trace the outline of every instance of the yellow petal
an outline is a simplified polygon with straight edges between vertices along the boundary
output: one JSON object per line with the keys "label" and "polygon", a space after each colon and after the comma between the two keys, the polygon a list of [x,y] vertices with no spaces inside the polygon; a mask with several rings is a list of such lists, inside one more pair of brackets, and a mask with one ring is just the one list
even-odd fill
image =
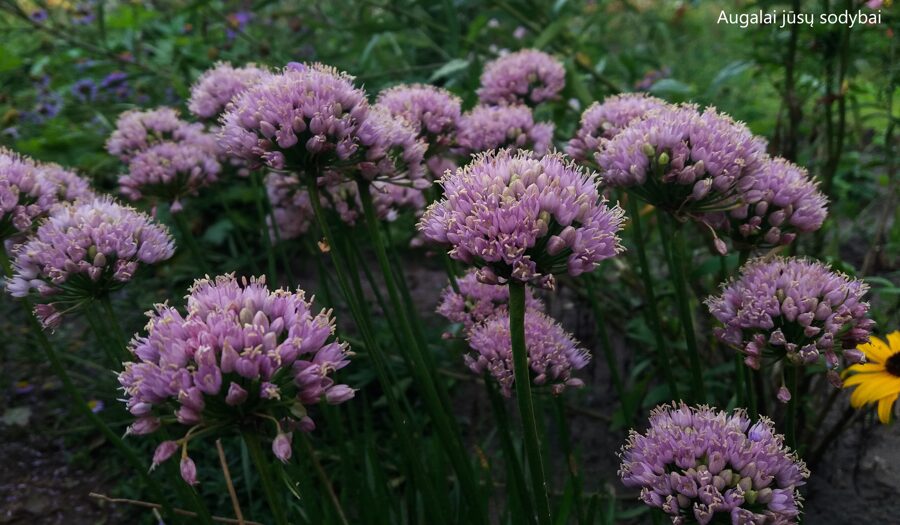
{"label": "yellow petal", "polygon": [[889,423],[891,416],[893,404],[898,399],[898,392],[880,399],[878,403],[878,412],[879,420],[884,424]]}
{"label": "yellow petal", "polygon": [[858,364],[852,365],[846,369],[846,372],[855,373],[862,373],[885,372],[885,365],[880,363],[865,363],[863,364]]}
{"label": "yellow petal", "polygon": [[892,353],[896,353],[900,352],[900,329],[887,335],[888,343],[892,351]]}
{"label": "yellow petal", "polygon": [[887,374],[876,374],[872,376],[872,380],[863,382],[857,387],[851,395],[851,404],[858,407],[865,403],[871,403],[877,400],[900,391],[900,378],[894,377]]}
{"label": "yellow petal", "polygon": [[844,388],[849,387],[872,381],[878,378],[886,378],[890,375],[884,372],[879,373],[872,373],[854,374],[848,377],[844,381]]}
{"label": "yellow petal", "polygon": [[884,363],[889,358],[892,353],[891,350],[884,341],[872,335],[869,342],[859,345],[857,348],[865,353],[868,361],[873,362]]}

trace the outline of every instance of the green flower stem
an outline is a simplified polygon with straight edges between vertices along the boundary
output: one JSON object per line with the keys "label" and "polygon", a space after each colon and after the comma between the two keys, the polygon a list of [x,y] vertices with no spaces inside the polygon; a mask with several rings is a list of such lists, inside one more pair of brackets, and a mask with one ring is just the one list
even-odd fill
{"label": "green flower stem", "polygon": [[[151,497],[162,505],[163,515],[170,518],[174,516],[171,506],[165,497],[161,484],[150,476],[147,465],[142,462],[133,449],[126,444],[99,416],[91,410],[86,401],[72,381],[56,350],[49,341],[39,321],[34,317],[32,304],[27,299],[23,299],[22,303],[26,318],[33,335],[44,352],[53,371],[60,380],[67,397],[75,406],[78,412],[85,416],[124,457],[148,488]],[[0,260],[7,276],[11,275],[8,258],[4,250],[0,249]]]}
{"label": "green flower stem", "polygon": [[205,273],[209,273],[209,266],[189,225],[185,216],[185,211],[176,212],[170,213],[181,237],[181,241],[185,243],[194,263]]}
{"label": "green flower stem", "polygon": [[[339,287],[347,302],[352,314],[387,400],[388,408],[402,446],[407,464],[420,489],[428,502],[440,501],[430,479],[425,472],[424,467],[415,451],[420,450],[412,436],[412,423],[409,416],[402,411],[394,388],[397,382],[389,368],[387,357],[377,341],[371,322],[371,316],[360,293],[355,293],[349,282],[346,258],[341,247],[332,232],[321,204],[317,183],[318,175],[317,171],[311,171],[308,188],[314,213],[323,235],[330,248]],[[434,517],[443,523],[445,516],[439,515]]]}
{"label": "green flower stem", "polygon": [[744,365],[741,353],[736,353],[733,360],[735,369],[735,385],[736,403],[738,407],[746,407],[747,403],[745,382],[746,383],[745,365]]}
{"label": "green flower stem", "polygon": [[645,248],[640,214],[637,205],[637,201],[635,195],[629,195],[626,204],[633,228],[633,235],[639,262],[641,276],[648,307],[646,311],[650,329],[654,334],[656,345],[656,366],[663,375],[670,391],[670,398],[679,400],[680,396],[667,352],[668,346],[664,343],[661,319],[654,289],[653,280]]}
{"label": "green flower stem", "polygon": [[798,383],[799,367],[785,364],[784,373],[786,386],[790,392],[791,396],[787,404],[784,427],[786,444],[793,450],[797,450],[796,430],[797,406],[800,400],[800,393],[797,387]]}
{"label": "green flower stem", "polygon": [[[503,399],[498,390],[493,378],[486,374],[484,380],[489,399],[493,408],[494,418],[497,427],[502,449],[508,472],[507,478],[509,487],[518,499],[519,506],[522,514],[528,518],[527,525],[533,525],[535,515],[528,490],[525,484],[525,479],[522,468],[521,461],[513,443],[511,426]],[[511,495],[510,501],[514,500]]]}
{"label": "green flower stem", "polygon": [[111,330],[111,334],[118,350],[118,354],[123,356],[127,359],[131,357],[127,349],[128,339],[122,328],[114,308],[112,307],[111,300],[108,294],[104,294],[99,300],[105,319]]}
{"label": "green flower stem", "polygon": [[259,442],[259,438],[253,430],[243,430],[241,433],[251,459],[255,466],[260,478],[264,494],[274,519],[274,522],[278,525],[288,525],[289,523],[285,514],[284,505],[284,500],[280,497],[278,492],[275,487],[269,461],[264,455]]}
{"label": "green flower stem", "polygon": [[[164,470],[170,480],[169,484],[173,486],[179,497],[183,502],[190,506],[197,515],[198,519],[205,525],[211,525],[214,523],[210,512],[206,504],[194,488],[189,485],[181,478],[177,461],[174,459],[165,462]],[[164,424],[157,432],[160,442],[172,439],[167,428]]]}
{"label": "green flower stem", "polygon": [[552,523],[548,494],[548,486],[546,482],[541,454],[541,449],[531,389],[531,381],[525,337],[525,284],[511,279],[508,284],[509,292],[509,317],[512,354],[513,358],[516,398],[523,426],[523,435],[529,474],[537,516],[537,522],[541,525],[548,525]]}
{"label": "green flower stem", "polygon": [[565,402],[563,396],[555,396],[553,400],[555,405],[558,426],[558,430],[567,468],[573,488],[577,521],[579,525],[585,524],[585,511],[582,504],[583,495],[582,492],[582,484],[577,464],[577,460],[571,444],[571,439],[568,422],[567,423]]}
{"label": "green flower stem", "polygon": [[685,264],[688,264],[683,231],[680,225],[675,224],[675,219],[665,213],[660,213],[659,218],[660,231],[674,289],[677,307],[688,352],[691,375],[691,392],[694,403],[706,403],[707,399],[703,379],[701,362],[695,334],[685,271]]}
{"label": "green flower stem", "polygon": [[308,456],[312,463],[320,482],[325,488],[329,501],[339,520],[342,525],[350,525],[339,499],[336,494],[330,480],[316,455],[309,438],[304,433],[299,437],[305,447]]}
{"label": "green flower stem", "polygon": [[277,283],[278,279],[275,256],[271,240],[269,236],[266,221],[265,200],[268,198],[265,192],[265,187],[261,179],[262,175],[257,169],[251,173],[251,177],[254,189],[255,203],[263,246],[266,252],[268,273],[268,279],[273,283]]}
{"label": "green flower stem", "polygon": [[103,315],[95,302],[89,302],[83,309],[87,321],[99,345],[103,350],[106,355],[108,361],[107,365],[118,373],[122,368],[123,355],[117,345],[110,337],[109,329],[103,319]]}
{"label": "green flower stem", "polygon": [[606,328],[606,323],[597,296],[597,291],[594,281],[595,275],[591,274],[584,277],[589,303],[594,315],[598,342],[610,373],[614,388],[622,406],[623,418],[626,423],[629,423],[633,415],[631,409],[630,404],[627,399],[624,384],[621,378]]}
{"label": "green flower stem", "polygon": [[759,420],[758,397],[756,390],[756,371],[747,367],[741,363],[744,368],[746,382],[745,383],[749,414],[752,420],[755,421]]}
{"label": "green flower stem", "polygon": [[423,394],[424,399],[436,428],[438,436],[450,458],[466,499],[475,507],[474,514],[480,522],[486,519],[486,509],[481,508],[481,494],[477,484],[471,464],[461,441],[459,430],[449,415],[451,411],[447,393],[441,390],[443,383],[435,380],[434,366],[425,354],[427,350],[420,345],[409,319],[406,305],[401,298],[395,276],[386,251],[368,184],[359,184],[359,192],[365,215],[365,220],[394,312],[399,315],[402,332],[408,344],[409,356],[412,364],[411,371]]}
{"label": "green flower stem", "polygon": [[251,255],[253,253],[244,235],[239,226],[238,216],[231,207],[228,201],[228,198],[223,197],[221,200],[226,215],[234,227],[234,234],[238,247],[242,254],[248,257],[250,268],[254,275],[259,274],[259,269],[257,263],[256,258]]}

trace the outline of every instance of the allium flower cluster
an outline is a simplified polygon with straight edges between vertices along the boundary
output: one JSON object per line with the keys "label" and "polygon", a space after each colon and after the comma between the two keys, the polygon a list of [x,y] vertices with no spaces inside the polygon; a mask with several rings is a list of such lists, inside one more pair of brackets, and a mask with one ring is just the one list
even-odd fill
{"label": "allium flower cluster", "polygon": [[147,196],[171,201],[171,212],[179,212],[182,208],[181,198],[191,195],[196,195],[199,189],[209,186],[217,181],[221,170],[217,157],[216,144],[213,138],[205,134],[184,142],[164,142],[156,144],[134,155],[129,162],[127,174],[120,176],[119,181],[120,192],[133,202]]}
{"label": "allium flower cluster", "polygon": [[807,233],[820,229],[827,215],[827,197],[818,190],[818,183],[810,177],[806,170],[784,159],[777,158],[764,160],[748,177],[752,180],[752,186],[740,195],[742,206],[727,212],[733,228],[732,235],[737,242],[752,246],[773,246],[790,244],[798,233]]}
{"label": "allium flower cluster", "polygon": [[635,119],[642,117],[651,110],[663,107],[667,104],[663,100],[641,93],[630,93],[608,97],[602,102],[595,102],[584,111],[581,117],[580,126],[575,135],[568,144],[566,153],[578,162],[592,162],[601,145],[606,141],[611,139]]}
{"label": "allium flower cluster", "polygon": [[620,455],[622,462],[618,473],[626,486],[641,488],[640,499],[649,506],[661,509],[670,516],[673,524],[697,523],[704,525],[711,523],[754,524],[792,524],[798,522],[802,500],[798,489],[810,475],[804,462],[785,446],[781,435],[776,434],[772,421],[764,417],[754,424],[740,408],[731,414],[704,406],[696,407],[673,403],[659,406],[651,412],[648,430],[643,434],[632,430]]}
{"label": "allium flower cluster", "polygon": [[106,148],[109,153],[120,158],[124,162],[130,161],[132,157],[153,145],[163,142],[192,142],[205,134],[202,125],[197,123],[189,123],[179,118],[177,110],[166,107],[162,107],[145,111],[131,110],[121,113],[117,120],[116,128],[107,141]]}
{"label": "allium flower cluster", "polygon": [[632,122],[610,140],[595,157],[604,174],[604,182],[614,186],[625,186],[652,204],[674,213],[691,213],[719,211],[732,205],[736,194],[748,191],[754,181],[746,175],[757,168],[765,157],[765,142],[751,133],[747,127],[710,107],[701,114],[694,105],[665,106],[649,111],[643,118]]}
{"label": "allium flower cluster", "polygon": [[[550,317],[539,311],[527,310],[525,314],[525,336],[527,356],[533,384],[539,386],[549,386],[553,395],[559,395],[568,387],[583,387],[583,381],[572,376],[573,371],[583,369],[589,362],[591,357],[587,350],[578,346],[578,342]],[[499,313],[472,328],[467,339],[472,352],[464,357],[465,363],[476,374],[490,373],[499,384],[502,394],[509,398],[512,394],[515,380],[508,313]]]}
{"label": "allium flower cluster", "polygon": [[586,172],[557,153],[536,158],[529,152],[514,153],[505,150],[479,155],[467,166],[444,176],[440,182],[444,190],[444,197],[430,206],[417,227],[431,241],[452,245],[451,257],[479,267],[479,280],[486,283],[502,283],[509,279],[553,288],[553,274],[566,273],[575,276],[594,269],[599,262],[615,255],[622,250],[617,233],[623,223],[623,212],[618,206],[609,208],[598,192],[597,174]]}
{"label": "allium flower cluster", "polygon": [[[757,370],[765,357],[777,360],[784,358],[792,365],[800,366],[818,363],[823,353],[829,379],[838,387],[841,383],[838,371],[840,363],[838,352],[850,364],[864,361],[864,354],[855,347],[867,340],[874,321],[866,317],[869,306],[862,298],[869,288],[865,283],[831,270],[826,264],[801,258],[775,258],[750,260],[741,270],[740,277],[725,284],[722,295],[706,300],[710,313],[725,326],[715,330],[715,335],[721,340],[741,350],[745,355],[745,364]],[[789,393],[780,393],[779,398],[789,398]]]}
{"label": "allium flower cluster", "polygon": [[192,114],[202,119],[212,120],[217,118],[225,109],[235,96],[256,83],[271,73],[264,68],[251,64],[236,68],[227,62],[219,62],[212,68],[205,71],[191,88],[190,98],[188,102],[188,108]]}
{"label": "allium flower cluster", "polygon": [[429,147],[428,155],[431,156],[452,145],[461,116],[461,99],[443,88],[422,84],[393,86],[379,94],[377,103],[388,110],[390,114],[406,120]]}
{"label": "allium flower cluster", "polygon": [[169,258],[174,254],[173,239],[165,227],[156,223],[147,215],[105,197],[57,207],[28,241],[15,247],[12,254],[14,274],[6,286],[9,293],[16,297],[24,297],[33,292],[41,304],[35,309],[45,326],[54,326],[59,323],[62,313],[76,308],[87,301],[120,288],[132,278],[141,265],[154,264]]}
{"label": "allium flower cluster", "polygon": [[[134,337],[129,347],[136,361],[126,363],[118,379],[125,393],[127,409],[138,419],[129,427],[129,434],[152,433],[162,425],[161,418],[174,414],[179,423],[192,428],[179,442],[167,441],[159,446],[153,462],[154,467],[172,455],[181,444],[183,458],[187,458],[187,446],[192,432],[202,428],[227,427],[257,428],[274,427],[273,453],[283,461],[289,460],[291,433],[296,430],[311,431],[315,426],[306,409],[322,400],[332,404],[345,402],[354,396],[354,389],[334,381],[333,373],[349,364],[350,353],[344,344],[330,340],[334,332],[334,321],[329,310],[314,314],[312,302],[306,300],[303,291],[269,290],[263,279],[238,280],[232,275],[196,280],[189,291],[185,313],[162,303],[151,313],[146,335]],[[196,483],[195,469],[181,469],[187,483]]]}
{"label": "allium flower cluster", "polygon": [[87,181],[55,164],[37,163],[10,150],[0,147],[0,241],[6,240],[19,234],[28,232],[38,219],[46,215],[60,202],[70,201],[94,197]]}
{"label": "allium flower cluster", "polygon": [[[442,293],[441,301],[437,309],[438,313],[452,322],[462,324],[466,332],[494,315],[507,315],[507,307],[509,299],[509,291],[508,286],[493,284],[485,284],[478,281],[476,270],[471,269],[464,276],[456,280],[459,292],[449,285]],[[533,295],[530,288],[526,288],[526,308],[535,311],[542,311],[544,307],[542,302]]]}
{"label": "allium flower cluster", "polygon": [[236,97],[224,116],[220,142],[227,154],[244,159],[252,166],[266,165],[275,169],[304,169],[314,164],[321,170],[339,171],[349,178],[371,181],[378,179],[417,179],[423,176],[422,160],[427,145],[417,139],[416,132],[405,120],[393,118],[384,108],[372,108],[367,104],[364,91],[354,86],[352,77],[335,69],[318,64],[308,65],[296,64],[279,73],[269,76]]}
{"label": "allium flower cluster", "polygon": [[505,148],[521,150],[531,150],[539,156],[548,152],[552,142],[554,127],[553,123],[535,123],[531,109],[526,106],[489,106],[479,105],[463,115],[460,122],[457,140],[458,145],[468,153],[474,153]]}
{"label": "allium flower cluster", "polygon": [[563,64],[547,53],[531,49],[525,49],[499,57],[486,65],[481,76],[481,87],[476,91],[482,104],[536,104],[557,98],[565,85],[565,70]]}

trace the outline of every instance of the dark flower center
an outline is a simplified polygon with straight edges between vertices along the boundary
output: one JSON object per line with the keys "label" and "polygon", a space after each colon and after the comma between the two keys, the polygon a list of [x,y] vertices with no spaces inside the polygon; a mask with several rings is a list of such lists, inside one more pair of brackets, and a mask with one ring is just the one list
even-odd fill
{"label": "dark flower center", "polygon": [[886,371],[890,374],[896,377],[900,377],[900,351],[892,355],[886,360],[885,365]]}

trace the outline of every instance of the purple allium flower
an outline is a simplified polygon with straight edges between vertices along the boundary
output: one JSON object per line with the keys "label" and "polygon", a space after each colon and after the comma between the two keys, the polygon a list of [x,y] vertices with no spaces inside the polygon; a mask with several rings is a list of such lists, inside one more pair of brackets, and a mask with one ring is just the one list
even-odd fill
{"label": "purple allium flower", "polygon": [[219,62],[212,68],[205,71],[191,88],[191,94],[188,103],[188,107],[191,113],[202,119],[215,119],[224,111],[228,103],[232,101],[236,95],[258,82],[271,72],[254,64],[248,64],[242,67],[234,68],[227,62]]}
{"label": "purple allium flower", "polygon": [[202,125],[197,123],[189,123],[180,119],[176,109],[165,107],[147,111],[129,110],[119,115],[116,124],[116,128],[107,141],[106,148],[109,153],[118,157],[124,162],[128,162],[137,154],[147,149],[151,146],[163,142],[191,142],[196,140],[201,143],[208,143]]}
{"label": "purple allium flower", "polygon": [[764,158],[765,142],[755,136],[742,124],[710,108],[701,113],[692,105],[664,106],[650,111],[643,118],[633,121],[607,143],[596,156],[596,160],[604,174],[604,182],[614,186],[625,186],[646,201],[671,213],[688,214],[722,210],[732,205],[737,194],[748,190],[754,181],[746,175],[757,168]]}
{"label": "purple allium flower", "polygon": [[429,146],[428,156],[447,148],[453,144],[461,115],[461,99],[445,89],[423,84],[395,86],[380,93],[378,99],[378,105],[385,107],[393,116],[405,119]]}
{"label": "purple allium flower", "polygon": [[535,123],[531,109],[526,106],[489,106],[479,105],[463,115],[460,122],[457,140],[459,146],[469,153],[476,153],[495,149],[510,148],[520,150],[531,150],[539,156],[548,152],[552,142],[554,127],[553,123]]}
{"label": "purple allium flower", "polygon": [[152,472],[158,465],[172,457],[179,447],[177,442],[171,440],[167,440],[160,443],[155,450],[150,469]]}
{"label": "purple allium flower", "polygon": [[181,199],[186,196],[196,195],[199,189],[206,187],[217,181],[221,168],[217,158],[217,144],[211,136],[198,135],[191,140],[177,143],[165,142],[155,144],[146,149],[135,154],[130,160],[127,174],[119,177],[119,184],[122,194],[133,202],[147,196],[171,201],[173,213],[181,210]]}
{"label": "purple allium flower", "polygon": [[272,448],[273,453],[278,459],[284,463],[287,463],[290,459],[292,455],[291,441],[292,439],[292,433],[279,433],[273,441]]}
{"label": "purple allium flower", "polygon": [[706,302],[712,315],[725,326],[714,331],[717,338],[745,353],[745,364],[757,370],[764,358],[785,359],[792,365],[800,366],[818,363],[823,354],[829,380],[840,386],[838,351],[842,352],[845,361],[852,364],[864,359],[857,353],[847,351],[866,341],[875,322],[866,317],[869,305],[862,299],[869,287],[865,283],[831,270],[826,264],[806,259],[777,257],[772,259],[755,259],[744,265],[738,278],[724,285],[722,295],[708,298]]}
{"label": "purple allium flower", "polygon": [[[314,428],[306,409],[322,400],[335,404],[353,397],[353,389],[336,383],[332,374],[347,365],[351,354],[344,343],[329,342],[334,332],[334,321],[330,311],[313,312],[313,303],[306,300],[303,291],[292,292],[286,289],[268,290],[264,279],[238,280],[232,275],[196,280],[190,290],[184,312],[161,303],[151,312],[146,335],[136,336],[129,345],[136,362],[127,362],[118,379],[125,393],[127,409],[138,418],[130,429],[135,435],[158,427],[162,417],[175,413],[178,423],[192,427],[181,440],[184,458],[188,441],[194,431],[213,427],[236,428],[246,424],[258,428],[275,427],[273,436]],[[284,437],[277,437],[273,448],[282,451]]]}
{"label": "purple allium flower", "polygon": [[[550,317],[539,311],[527,310],[525,316],[525,335],[527,356],[533,383],[538,386],[549,386],[554,395],[560,395],[566,387],[582,387],[584,382],[571,376],[573,371],[582,369],[587,365],[591,357],[587,350],[578,346],[578,342]],[[504,396],[511,397],[514,384],[514,375],[508,312],[503,311],[471,329],[467,340],[473,352],[464,357],[467,366],[475,373],[481,375],[488,371],[497,381]]]}
{"label": "purple allium flower", "polygon": [[33,291],[40,303],[36,308],[37,315],[46,326],[56,326],[62,314],[77,308],[93,298],[117,289],[130,281],[140,265],[157,263],[171,257],[174,252],[172,237],[164,226],[155,223],[149,216],[105,197],[56,207],[28,241],[13,248],[13,275],[6,284],[7,291],[14,297],[24,297]]}
{"label": "purple allium flower", "polygon": [[818,190],[818,183],[808,175],[806,170],[784,159],[765,159],[748,177],[752,179],[752,186],[740,196],[741,206],[728,212],[733,229],[731,234],[737,242],[752,246],[774,246],[791,243],[798,233],[807,233],[820,229],[827,215],[827,197]]}
{"label": "purple allium flower", "polygon": [[[315,216],[308,190],[301,184],[297,175],[272,172],[266,176],[265,185],[269,201],[272,207],[272,217],[268,218],[271,240],[283,240],[295,239],[306,233],[315,221]],[[270,220],[274,218],[274,225]],[[274,234],[277,227],[277,236]]]}
{"label": "purple allium flower", "polygon": [[642,117],[648,112],[666,105],[663,100],[640,93],[630,93],[608,97],[601,103],[596,101],[584,111],[581,117],[580,126],[575,136],[568,144],[566,151],[572,158],[579,162],[593,162],[594,156],[604,142],[612,138],[626,127],[632,120]]}
{"label": "purple allium flower", "polygon": [[6,240],[13,236],[30,231],[36,220],[46,215],[60,202],[93,197],[93,192],[85,180],[55,164],[38,163],[4,148],[0,148],[0,241]]}
{"label": "purple allium flower", "polygon": [[263,165],[276,169],[308,170],[313,164],[320,170],[340,171],[347,179],[374,180],[420,179],[425,174],[421,164],[427,145],[417,139],[415,130],[404,121],[394,118],[383,108],[369,108],[364,91],[354,86],[352,77],[333,68],[318,64],[292,66],[269,76],[237,96],[224,114],[220,143],[224,151],[229,155],[244,159],[252,167]]}
{"label": "purple allium flower", "polygon": [[547,53],[532,49],[525,49],[499,57],[486,65],[481,76],[481,86],[477,92],[480,102],[484,104],[527,104],[534,105],[544,101],[556,99],[565,85],[565,69],[563,64]]}
{"label": "purple allium flower", "polygon": [[562,154],[550,154],[537,159],[528,151],[517,153],[504,150],[479,155],[466,167],[444,175],[440,182],[444,190],[444,197],[430,206],[417,226],[430,241],[452,245],[450,257],[479,266],[479,281],[496,284],[511,279],[552,288],[554,273],[566,273],[575,276],[594,269],[599,262],[622,251],[617,234],[623,223],[623,211],[617,206],[610,208],[597,190],[598,176],[566,161]]}
{"label": "purple allium flower", "polygon": [[[507,315],[507,306],[509,298],[509,291],[508,286],[481,283],[477,279],[477,273],[476,269],[471,269],[462,277],[457,279],[458,293],[450,285],[442,292],[441,301],[437,309],[438,313],[452,322],[462,324],[465,331],[469,331],[474,327],[492,316],[499,314]],[[526,288],[526,309],[543,312],[544,307],[542,302],[534,296],[530,288]]]}
{"label": "purple allium flower", "polygon": [[181,459],[180,464],[180,473],[182,478],[187,484],[192,486],[198,484],[196,466],[193,460],[185,454]]}
{"label": "purple allium flower", "polygon": [[72,85],[71,90],[72,95],[80,102],[90,102],[94,100],[97,94],[98,86],[91,78],[84,78],[77,81]]}
{"label": "purple allium flower", "polygon": [[627,487],[641,488],[640,499],[649,506],[661,509],[670,516],[672,523],[680,525],[689,523],[784,524],[797,523],[802,500],[798,489],[810,475],[805,463],[783,443],[783,437],[775,433],[774,423],[765,416],[753,424],[744,410],[738,409],[731,414],[704,406],[696,407],[673,403],[659,406],[651,412],[648,430],[643,434],[632,429],[620,454],[621,462],[619,476]]}

